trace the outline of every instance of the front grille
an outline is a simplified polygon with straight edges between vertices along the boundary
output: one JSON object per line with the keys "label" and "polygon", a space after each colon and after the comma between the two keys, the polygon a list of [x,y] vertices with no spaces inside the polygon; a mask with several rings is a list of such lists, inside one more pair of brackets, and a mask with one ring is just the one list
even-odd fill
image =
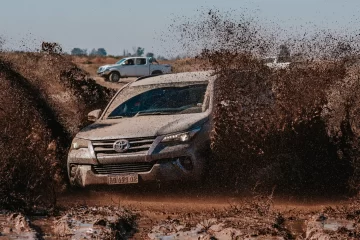
{"label": "front grille", "polygon": [[138,138],[126,139],[129,141],[130,147],[126,152],[122,153],[116,152],[113,147],[114,143],[119,139],[113,140],[102,140],[92,141],[92,146],[93,144],[94,151],[97,157],[117,155],[132,154],[132,153],[141,154],[146,154],[155,139],[155,137],[144,137],[142,138]]}
{"label": "front grille", "polygon": [[132,173],[147,172],[151,170],[154,164],[152,163],[147,162],[144,162],[140,163],[128,163],[114,164],[98,165],[94,165],[92,166],[94,174],[105,174],[109,175],[113,174]]}

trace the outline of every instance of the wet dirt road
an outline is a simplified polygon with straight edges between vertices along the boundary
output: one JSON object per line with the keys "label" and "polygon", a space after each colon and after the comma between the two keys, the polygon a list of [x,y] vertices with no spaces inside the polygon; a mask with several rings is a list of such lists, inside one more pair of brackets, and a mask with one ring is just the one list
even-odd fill
{"label": "wet dirt road", "polygon": [[[239,194],[215,190],[213,191],[198,189],[196,187],[189,189],[180,188],[170,189],[165,188],[161,189],[154,186],[122,186],[116,189],[86,190],[73,191],[58,197],[59,204],[68,207],[69,205],[100,206],[111,206],[122,207],[130,210],[138,215],[137,226],[137,233],[132,237],[135,239],[151,239],[148,234],[154,232],[154,227],[179,221],[194,227],[198,223],[210,219],[215,218],[219,221],[228,218],[228,214],[232,214],[236,212],[237,217],[230,221],[236,222],[240,221],[236,218],[245,219],[253,214],[239,210],[246,205],[250,206],[253,202],[258,201],[257,205],[269,206],[273,212],[289,213],[296,220],[286,222],[292,230],[292,234],[306,234],[303,228],[305,221],[311,214],[320,212],[327,207],[335,207],[347,203],[346,197],[338,197],[330,199],[321,197],[313,198],[308,198],[285,196],[275,196],[272,200],[266,197],[259,201],[255,195]],[[271,218],[264,215],[259,221],[264,222]],[[254,211],[254,215],[257,215],[255,209],[249,211]]]}
{"label": "wet dirt road", "polygon": [[[251,201],[257,195],[251,194],[241,194],[218,192],[206,192],[194,189],[191,191],[171,190],[163,189],[165,190],[143,187],[130,187],[126,188],[97,190],[74,190],[58,197],[58,202],[62,205],[68,205],[69,203],[79,205],[107,205],[120,206],[140,210],[149,209],[157,211],[183,211],[202,210],[223,209],[235,205],[241,205],[242,203]],[[284,196],[275,196],[271,200],[274,208],[281,210],[295,209],[300,210],[317,210],[323,207],[341,205],[347,203],[347,198],[338,196],[330,198],[324,197],[318,197]]]}

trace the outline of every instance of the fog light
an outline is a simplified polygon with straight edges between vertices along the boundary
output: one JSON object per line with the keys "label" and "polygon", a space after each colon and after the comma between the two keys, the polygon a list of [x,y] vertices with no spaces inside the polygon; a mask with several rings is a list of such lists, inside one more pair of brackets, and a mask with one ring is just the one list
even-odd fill
{"label": "fog light", "polygon": [[190,158],[188,157],[182,157],[181,159],[180,157],[180,162],[183,167],[187,170],[189,171],[193,169],[193,164]]}

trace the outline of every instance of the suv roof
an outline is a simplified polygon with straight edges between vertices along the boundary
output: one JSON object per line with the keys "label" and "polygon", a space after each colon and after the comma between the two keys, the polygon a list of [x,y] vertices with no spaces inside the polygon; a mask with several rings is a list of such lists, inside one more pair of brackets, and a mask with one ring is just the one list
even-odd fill
{"label": "suv roof", "polygon": [[169,83],[188,82],[192,82],[207,81],[211,80],[215,78],[216,77],[211,74],[214,72],[210,71],[204,71],[200,72],[190,72],[171,74],[159,75],[142,79],[139,79],[139,80],[132,83],[131,82],[131,86],[138,86],[147,85],[158,84]]}

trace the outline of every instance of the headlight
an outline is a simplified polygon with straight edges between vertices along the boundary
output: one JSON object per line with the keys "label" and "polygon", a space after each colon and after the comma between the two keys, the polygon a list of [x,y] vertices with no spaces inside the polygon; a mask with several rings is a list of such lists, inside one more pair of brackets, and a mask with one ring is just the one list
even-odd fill
{"label": "headlight", "polygon": [[166,135],[162,140],[162,142],[186,142],[193,138],[196,134],[196,133],[200,131],[200,127],[187,132],[178,133],[170,134]]}
{"label": "headlight", "polygon": [[88,140],[78,138],[74,138],[74,140],[73,140],[71,145],[71,149],[76,149],[74,150],[78,149],[83,148],[88,148],[89,142]]}
{"label": "headlight", "polygon": [[107,72],[110,70],[108,68],[104,67],[100,67],[98,70],[99,73],[103,72]]}

